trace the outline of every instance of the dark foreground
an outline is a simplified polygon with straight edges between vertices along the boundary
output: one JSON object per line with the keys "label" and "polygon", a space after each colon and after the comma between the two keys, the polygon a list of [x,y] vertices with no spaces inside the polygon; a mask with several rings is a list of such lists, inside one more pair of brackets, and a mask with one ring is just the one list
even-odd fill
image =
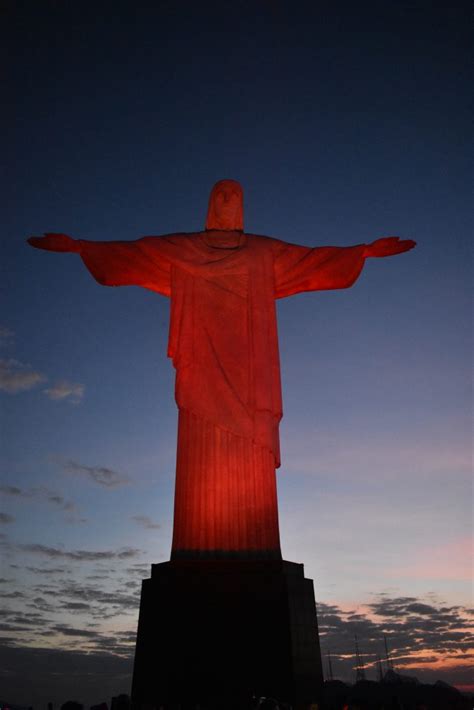
{"label": "dark foreground", "polygon": [[[324,685],[321,703],[302,706],[291,705],[273,698],[250,698],[246,701],[238,701],[230,697],[224,697],[211,703],[191,704],[175,704],[158,707],[147,706],[143,708],[132,708],[129,696],[123,695],[112,698],[110,705],[110,710],[471,710],[474,706],[474,694],[463,694],[455,688],[440,682],[430,685],[418,683],[381,683],[370,681],[361,681],[351,687],[339,681],[326,681]],[[56,710],[56,708],[26,708],[3,702],[0,706],[1,710]],[[60,710],[84,710],[84,706],[76,701],[68,701],[60,706]],[[90,710],[109,710],[106,702],[91,706]]]}
{"label": "dark foreground", "polygon": [[445,710],[472,710],[473,706],[474,696],[463,694],[455,688],[439,683],[433,685],[415,684],[399,684],[379,683],[371,681],[362,681],[353,686],[348,686],[339,681],[333,681],[324,683],[324,702],[320,710]]}

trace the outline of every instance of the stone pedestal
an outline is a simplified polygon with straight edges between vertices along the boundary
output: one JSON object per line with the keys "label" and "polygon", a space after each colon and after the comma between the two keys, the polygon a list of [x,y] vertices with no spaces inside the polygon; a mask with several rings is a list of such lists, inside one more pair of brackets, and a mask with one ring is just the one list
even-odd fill
{"label": "stone pedestal", "polygon": [[322,672],[314,594],[312,581],[304,577],[303,565],[284,561],[222,559],[218,560],[179,560],[153,565],[151,578],[143,580],[132,691],[133,710],[142,710],[161,707],[165,710],[200,708],[241,709],[249,707],[252,696],[270,696],[292,704],[293,708],[306,708],[319,699],[322,685]]}

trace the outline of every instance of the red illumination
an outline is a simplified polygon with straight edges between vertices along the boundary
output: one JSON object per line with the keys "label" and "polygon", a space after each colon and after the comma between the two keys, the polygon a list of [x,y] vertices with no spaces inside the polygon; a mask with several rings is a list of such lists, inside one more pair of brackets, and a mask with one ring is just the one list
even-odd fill
{"label": "red illumination", "polygon": [[107,286],[138,285],[171,297],[171,308],[168,353],[176,369],[176,401],[180,412],[179,421],[173,548],[172,555],[236,554],[280,557],[275,471],[280,463],[278,428],[282,413],[275,299],[305,291],[351,287],[361,272],[366,257],[396,254],[413,247],[415,242],[386,238],[367,246],[309,248],[243,232],[242,189],[233,181],[220,181],[211,192],[205,232],[149,237],[130,242],[90,242],[52,234],[28,240],[34,246],[50,250],[78,252],[97,282]]}

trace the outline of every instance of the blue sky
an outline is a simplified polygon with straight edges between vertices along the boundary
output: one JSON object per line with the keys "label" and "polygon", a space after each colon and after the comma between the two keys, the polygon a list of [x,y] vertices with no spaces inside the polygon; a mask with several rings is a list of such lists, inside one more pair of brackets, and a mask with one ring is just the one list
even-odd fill
{"label": "blue sky", "polygon": [[[469,685],[465,635],[469,597],[471,357],[467,131],[467,6],[458,2],[444,8],[419,0],[354,6],[279,2],[196,3],[100,3],[87,7],[47,1],[41,8],[31,1],[7,5],[10,122],[6,128],[3,232],[5,308],[1,324],[2,502],[3,657],[7,667],[29,674],[29,696],[14,672],[7,686],[10,702],[32,703],[75,696],[92,703],[128,688],[140,583],[152,563],[170,557],[176,428],[172,367],[166,356],[169,303],[165,298],[138,288],[107,289],[95,283],[76,256],[43,253],[26,246],[25,237],[55,231],[94,241],[203,229],[209,191],[216,179],[237,178],[245,188],[245,230],[308,245],[352,245],[393,234],[418,241],[416,250],[394,258],[370,260],[353,289],[300,295],[278,302],[284,405],[281,470],[277,473],[283,557],[304,563],[320,604],[323,649],[332,651],[334,672],[343,679],[354,679],[351,639],[355,628],[369,665],[383,649],[382,633],[387,629],[399,668],[430,681],[439,677],[463,687]],[[33,670],[52,659],[60,672],[53,684]],[[78,687],[69,684],[70,668],[83,669]]]}

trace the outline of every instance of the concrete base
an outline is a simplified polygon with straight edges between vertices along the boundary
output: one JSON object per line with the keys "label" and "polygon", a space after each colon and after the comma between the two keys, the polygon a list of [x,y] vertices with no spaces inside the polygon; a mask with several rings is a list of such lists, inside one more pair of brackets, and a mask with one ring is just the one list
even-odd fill
{"label": "concrete base", "polygon": [[313,583],[304,577],[303,565],[284,561],[221,559],[217,560],[180,560],[152,565],[152,578],[143,580],[132,691],[132,707],[136,710],[160,708],[164,710],[222,708],[250,708],[252,696],[273,697],[291,704],[295,708],[306,708],[320,699],[322,684],[322,671]]}

